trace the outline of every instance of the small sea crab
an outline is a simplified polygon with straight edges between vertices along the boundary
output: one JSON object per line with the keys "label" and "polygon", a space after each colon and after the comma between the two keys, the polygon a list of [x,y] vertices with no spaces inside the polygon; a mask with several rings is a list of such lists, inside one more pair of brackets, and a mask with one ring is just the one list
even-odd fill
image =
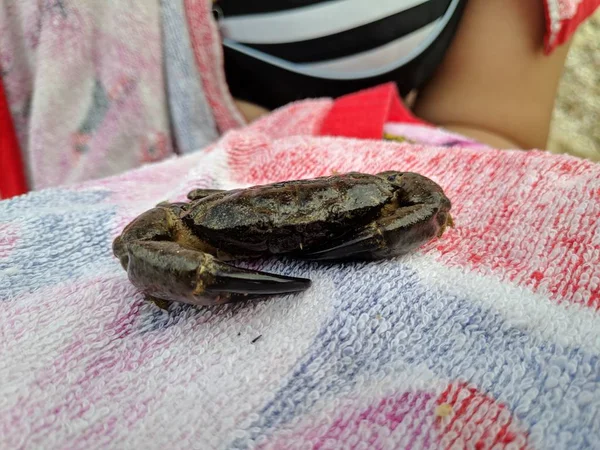
{"label": "small sea crab", "polygon": [[251,298],[293,293],[305,290],[312,284],[309,279],[284,276],[237,267],[229,263],[234,260],[272,256],[282,256],[311,261],[356,261],[395,257],[409,252],[437,237],[441,237],[447,227],[453,225],[450,213],[451,203],[439,185],[425,176],[416,173],[389,171],[373,175],[355,172],[315,178],[282,182],[233,190],[196,189],[188,193],[189,202],[161,203],[134,219],[113,242],[113,252],[127,273],[131,283],[161,308],[166,308],[170,302],[181,302],[196,305],[215,305]]}

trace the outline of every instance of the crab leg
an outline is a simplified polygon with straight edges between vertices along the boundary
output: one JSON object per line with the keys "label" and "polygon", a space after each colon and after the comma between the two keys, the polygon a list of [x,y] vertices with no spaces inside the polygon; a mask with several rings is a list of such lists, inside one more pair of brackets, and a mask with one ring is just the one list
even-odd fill
{"label": "crab leg", "polygon": [[221,193],[228,192],[224,190],[214,189],[209,189],[199,188],[191,191],[187,194],[187,198],[190,200],[196,200],[216,194]]}
{"label": "crab leg", "polygon": [[165,206],[155,208],[141,215],[125,229],[123,235],[114,240],[113,251],[127,271],[129,280],[146,295],[154,300],[176,301],[198,305],[212,305],[232,302],[241,299],[269,295],[293,293],[307,289],[311,283],[308,279],[296,278],[239,268],[221,261],[208,252],[209,248],[200,240],[189,235],[171,208]]}
{"label": "crab leg", "polygon": [[394,213],[373,222],[353,236],[342,241],[334,242],[331,246],[317,251],[302,253],[299,258],[316,261],[334,260],[366,260],[398,256],[409,252],[419,247],[430,240],[441,235],[446,227],[453,223],[449,213],[441,211],[439,207],[431,204],[419,204],[399,208]]}

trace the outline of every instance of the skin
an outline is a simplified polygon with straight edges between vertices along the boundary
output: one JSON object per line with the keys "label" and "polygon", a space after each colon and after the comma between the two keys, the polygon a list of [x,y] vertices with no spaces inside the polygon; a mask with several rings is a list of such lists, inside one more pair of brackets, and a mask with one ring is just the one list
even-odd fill
{"label": "skin", "polygon": [[[545,21],[542,1],[498,0],[470,0],[467,4],[458,31],[440,67],[429,82],[414,99],[407,99],[416,115],[432,123],[500,149],[523,149],[546,148],[554,101],[570,43],[569,41],[547,56],[543,51],[543,41]],[[265,108],[238,100],[237,104],[245,117],[250,122],[267,113]]]}

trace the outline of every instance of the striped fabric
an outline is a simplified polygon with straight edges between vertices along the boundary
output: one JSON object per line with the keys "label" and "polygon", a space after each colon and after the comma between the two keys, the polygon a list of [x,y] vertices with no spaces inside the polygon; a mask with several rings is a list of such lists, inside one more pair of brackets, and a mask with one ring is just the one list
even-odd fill
{"label": "striped fabric", "polygon": [[273,107],[298,98],[345,93],[384,81],[399,81],[402,92],[416,88],[434,71],[451,40],[464,3],[460,0],[382,0],[375,2],[356,0],[300,1],[257,1],[219,0],[214,7],[226,51],[227,76],[234,95],[250,100],[260,97],[259,105],[267,102]]}

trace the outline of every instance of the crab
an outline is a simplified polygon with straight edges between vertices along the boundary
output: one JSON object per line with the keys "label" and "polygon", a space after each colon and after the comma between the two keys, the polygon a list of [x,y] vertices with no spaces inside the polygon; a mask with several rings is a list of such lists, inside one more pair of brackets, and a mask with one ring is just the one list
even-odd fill
{"label": "crab", "polygon": [[144,294],[146,299],[165,309],[173,302],[209,306],[268,296],[298,293],[311,287],[311,279],[285,276],[236,266],[231,261],[271,256],[288,257],[308,261],[365,261],[396,257],[410,252],[443,234],[454,223],[450,214],[451,202],[437,183],[422,175],[410,172],[387,171],[375,174],[354,172],[314,178],[281,182],[232,190],[196,189],[187,194],[188,202],[160,203],[132,220],[113,242],[113,253],[127,273],[129,281]]}

